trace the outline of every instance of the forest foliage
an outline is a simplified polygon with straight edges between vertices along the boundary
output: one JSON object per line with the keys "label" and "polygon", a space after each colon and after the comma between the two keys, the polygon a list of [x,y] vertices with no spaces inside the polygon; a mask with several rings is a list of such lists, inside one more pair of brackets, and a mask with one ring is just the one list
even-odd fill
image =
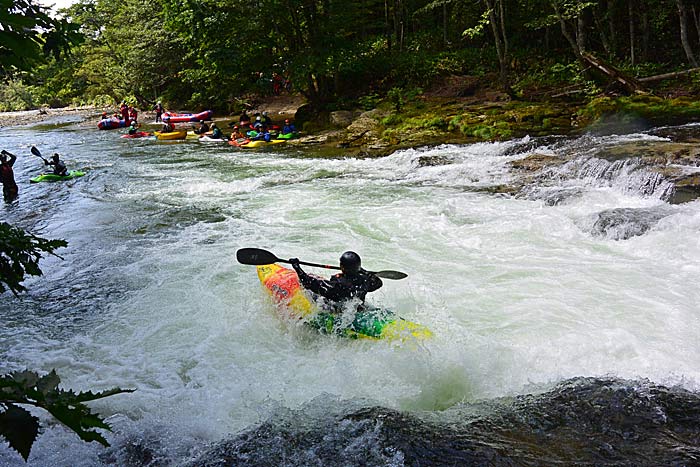
{"label": "forest foliage", "polygon": [[[43,105],[94,104],[103,105],[127,99],[146,109],[160,99],[170,108],[237,110],[248,96],[273,93],[273,79],[288,80],[294,91],[303,93],[315,108],[340,108],[357,104],[365,95],[384,95],[392,89],[427,89],[439,78],[453,75],[494,76],[500,87],[513,96],[537,97],[540,89],[590,82],[596,78],[581,60],[583,52],[599,56],[635,77],[696,67],[700,58],[700,6],[693,0],[367,0],[352,2],[332,0],[257,0],[251,3],[231,0],[122,0],[81,0],[63,11],[60,22],[41,15],[32,37],[24,38],[36,46],[52,44],[55,31],[81,32],[81,40],[70,34],[69,39],[47,48],[48,55],[32,63],[31,69],[13,66],[1,69],[4,84],[0,89],[4,110]],[[36,12],[31,0],[2,0],[28,16]],[[1,54],[17,46],[0,35]]]}

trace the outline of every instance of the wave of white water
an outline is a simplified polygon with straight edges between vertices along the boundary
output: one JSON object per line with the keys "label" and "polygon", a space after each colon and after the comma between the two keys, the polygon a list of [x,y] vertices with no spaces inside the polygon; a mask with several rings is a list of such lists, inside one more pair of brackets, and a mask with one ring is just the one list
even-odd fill
{"label": "wave of white water", "polygon": [[[700,376],[698,305],[700,294],[694,284],[700,272],[700,202],[669,206],[659,199],[621,188],[624,184],[574,179],[578,195],[552,207],[542,201],[487,194],[478,190],[514,180],[508,162],[524,157],[526,145],[551,155],[573,150],[586,157],[592,146],[651,136],[592,138],[544,146],[530,140],[403,151],[382,159],[315,159],[292,152],[251,153],[201,145],[122,141],[113,133],[88,132],[71,128],[31,133],[25,129],[0,131],[0,146],[23,155],[16,168],[21,194],[18,204],[2,207],[7,220],[70,243],[60,259],[43,260],[44,278],[26,281],[30,290],[22,301],[3,295],[0,314],[8,324],[0,328],[0,370],[57,368],[65,386],[81,391],[119,386],[137,389],[136,393],[112,397],[91,405],[114,423],[116,433],[108,436],[123,457],[129,438],[145,439],[168,462],[189,458],[202,444],[257,424],[278,407],[296,407],[325,394],[407,410],[440,410],[456,403],[532,391],[569,377],[614,375],[697,389]],[[347,248],[361,253],[367,269],[397,269],[409,273],[407,280],[388,282],[370,299],[430,328],[436,335],[429,343],[397,345],[385,342],[359,342],[321,335],[279,319],[258,283],[254,268],[235,263],[235,251],[242,247],[266,247],[282,258],[295,256],[312,262],[333,263]],[[93,465],[112,462],[99,446],[83,444],[60,427],[51,426],[35,445],[30,465]],[[591,235],[592,218],[603,210],[621,208],[667,209],[668,214],[643,235],[620,241]],[[70,166],[88,169],[88,176],[63,184],[28,185],[25,180],[37,170],[37,159],[27,155],[29,145],[40,143],[41,151],[65,153]],[[0,464],[22,465],[16,453],[0,447]],[[441,165],[425,166],[420,158],[441,158]]]}

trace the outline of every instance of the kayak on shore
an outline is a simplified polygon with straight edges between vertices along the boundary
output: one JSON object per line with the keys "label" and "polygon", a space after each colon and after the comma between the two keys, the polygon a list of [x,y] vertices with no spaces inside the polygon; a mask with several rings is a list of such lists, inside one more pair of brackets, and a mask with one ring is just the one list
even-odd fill
{"label": "kayak on shore", "polygon": [[115,129],[119,128],[123,128],[128,126],[125,120],[114,117],[103,119],[98,123],[98,129],[103,130]]}
{"label": "kayak on shore", "polygon": [[163,114],[161,118],[163,122],[168,123],[176,123],[197,122],[205,120],[210,120],[213,116],[213,111],[207,110],[196,114],[188,113],[179,113],[167,112]]}

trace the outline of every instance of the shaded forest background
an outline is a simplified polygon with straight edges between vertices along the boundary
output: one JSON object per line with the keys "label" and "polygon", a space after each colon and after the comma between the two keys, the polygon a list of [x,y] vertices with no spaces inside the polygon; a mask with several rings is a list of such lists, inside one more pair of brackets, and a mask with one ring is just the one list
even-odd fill
{"label": "shaded forest background", "polygon": [[[595,56],[629,76],[638,78],[696,68],[700,59],[700,3],[695,0],[365,0],[353,2],[329,0],[263,0],[244,2],[236,0],[82,0],[53,18],[30,0],[0,0],[8,9],[0,15],[0,110],[20,110],[43,106],[110,105],[125,99],[143,109],[149,109],[159,100],[168,108],[196,111],[207,108],[226,113],[237,112],[250,98],[274,93],[273,79],[287,80],[293,93],[302,93],[315,110],[346,109],[376,97],[397,93],[418,93],[446,80],[470,79],[500,89],[514,98],[534,100],[565,96],[588,97],[609,90],[610,76],[601,76],[585,57]],[[682,91],[690,95],[700,92],[700,71],[683,74]]]}

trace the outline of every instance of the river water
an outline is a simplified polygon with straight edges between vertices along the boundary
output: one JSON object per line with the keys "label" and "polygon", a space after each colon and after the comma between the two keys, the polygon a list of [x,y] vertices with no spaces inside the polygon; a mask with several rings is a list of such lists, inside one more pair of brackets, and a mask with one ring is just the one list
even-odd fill
{"label": "river water", "polygon": [[[638,173],[627,169],[603,174],[591,169],[590,153],[603,145],[669,140],[651,131],[617,136],[536,139],[407,150],[381,159],[315,158],[295,149],[249,152],[226,146],[119,139],[117,132],[99,132],[67,117],[47,124],[0,129],[0,147],[19,155],[14,171],[21,191],[17,202],[0,207],[0,219],[47,238],[65,238],[70,245],[40,262],[44,275],[24,282],[29,290],[18,299],[6,293],[0,298],[0,371],[57,369],[65,389],[102,390],[117,386],[137,391],[90,403],[112,425],[111,448],[85,442],[38,411],[46,427],[33,448],[29,466],[157,465],[550,465],[554,463],[588,465],[697,465],[700,412],[697,392],[700,388],[700,201],[669,205],[662,190],[638,190]],[[410,275],[403,281],[388,281],[368,299],[432,330],[434,338],[424,342],[357,341],[324,335],[279,318],[258,281],[254,267],[236,263],[235,251],[243,247],[265,248],[282,257],[333,264],[345,249],[359,252],[367,269],[397,269]],[[516,176],[509,163],[533,152],[582,157],[524,197],[490,194],[486,188],[512,183]],[[68,182],[28,184],[44,164],[28,150],[34,144],[46,155],[61,153],[70,169],[84,169],[88,175]],[[603,212],[641,212],[645,227],[632,236],[595,227]],[[24,465],[19,455],[0,444],[0,465]],[[419,163],[428,157],[442,160],[438,166]],[[692,124],[677,130],[700,133]]]}

